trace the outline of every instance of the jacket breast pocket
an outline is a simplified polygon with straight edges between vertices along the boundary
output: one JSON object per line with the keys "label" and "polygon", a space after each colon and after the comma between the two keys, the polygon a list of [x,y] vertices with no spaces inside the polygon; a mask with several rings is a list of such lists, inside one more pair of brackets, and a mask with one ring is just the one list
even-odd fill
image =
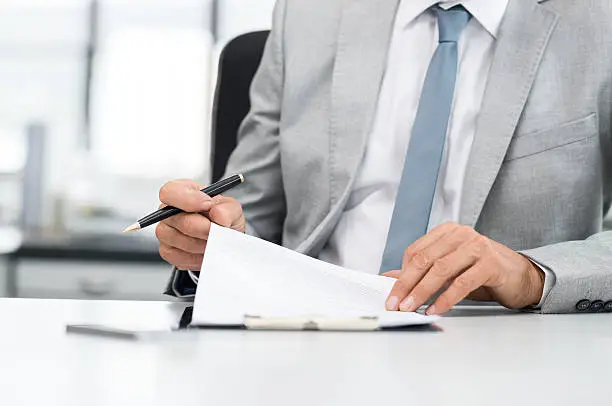
{"label": "jacket breast pocket", "polygon": [[506,155],[505,162],[523,158],[555,149],[564,147],[587,139],[598,135],[598,118],[595,112],[586,117],[563,124],[554,128],[516,136],[512,141]]}

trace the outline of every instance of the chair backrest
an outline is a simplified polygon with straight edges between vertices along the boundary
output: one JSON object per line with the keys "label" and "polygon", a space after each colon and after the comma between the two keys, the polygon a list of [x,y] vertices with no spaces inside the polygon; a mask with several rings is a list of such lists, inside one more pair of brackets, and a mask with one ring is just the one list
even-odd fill
{"label": "chair backrest", "polygon": [[220,56],[218,77],[213,108],[211,146],[212,182],[218,181],[223,176],[229,157],[236,146],[239,127],[250,110],[250,89],[253,78],[260,64],[269,31],[260,31],[242,35],[234,39],[226,45]]}

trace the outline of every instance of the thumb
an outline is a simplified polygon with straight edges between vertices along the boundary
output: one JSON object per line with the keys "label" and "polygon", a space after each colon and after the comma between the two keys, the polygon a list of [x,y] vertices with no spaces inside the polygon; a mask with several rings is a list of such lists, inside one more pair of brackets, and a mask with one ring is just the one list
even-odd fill
{"label": "thumb", "polygon": [[211,198],[200,191],[202,186],[193,181],[187,180],[179,180],[170,182],[163,186],[159,193],[159,197],[161,202],[167,205],[177,207],[187,212],[196,212],[207,211],[213,206],[213,202]]}

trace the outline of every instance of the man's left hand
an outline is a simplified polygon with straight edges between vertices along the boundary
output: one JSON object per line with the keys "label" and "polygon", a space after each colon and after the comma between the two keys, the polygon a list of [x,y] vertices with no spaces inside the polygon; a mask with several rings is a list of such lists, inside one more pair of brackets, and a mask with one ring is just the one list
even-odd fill
{"label": "man's left hand", "polygon": [[494,300],[509,308],[518,309],[538,304],[541,299],[544,285],[544,273],[526,257],[478,233],[470,227],[451,223],[445,223],[431,231],[406,249],[401,269],[388,272],[383,275],[398,278],[389,296],[387,303],[387,310],[415,311],[437,293],[442,292],[435,301],[427,310],[426,314],[442,314],[450,310],[452,306],[466,298],[478,300]]}

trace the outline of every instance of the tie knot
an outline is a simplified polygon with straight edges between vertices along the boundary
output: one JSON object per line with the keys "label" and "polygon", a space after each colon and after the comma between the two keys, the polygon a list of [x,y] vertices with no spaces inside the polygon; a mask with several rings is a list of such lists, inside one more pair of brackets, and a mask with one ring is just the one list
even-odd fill
{"label": "tie knot", "polygon": [[433,9],[438,18],[439,40],[440,43],[447,42],[458,42],[460,36],[470,19],[471,15],[463,6],[459,5],[446,10],[445,10],[438,6],[434,7]]}

